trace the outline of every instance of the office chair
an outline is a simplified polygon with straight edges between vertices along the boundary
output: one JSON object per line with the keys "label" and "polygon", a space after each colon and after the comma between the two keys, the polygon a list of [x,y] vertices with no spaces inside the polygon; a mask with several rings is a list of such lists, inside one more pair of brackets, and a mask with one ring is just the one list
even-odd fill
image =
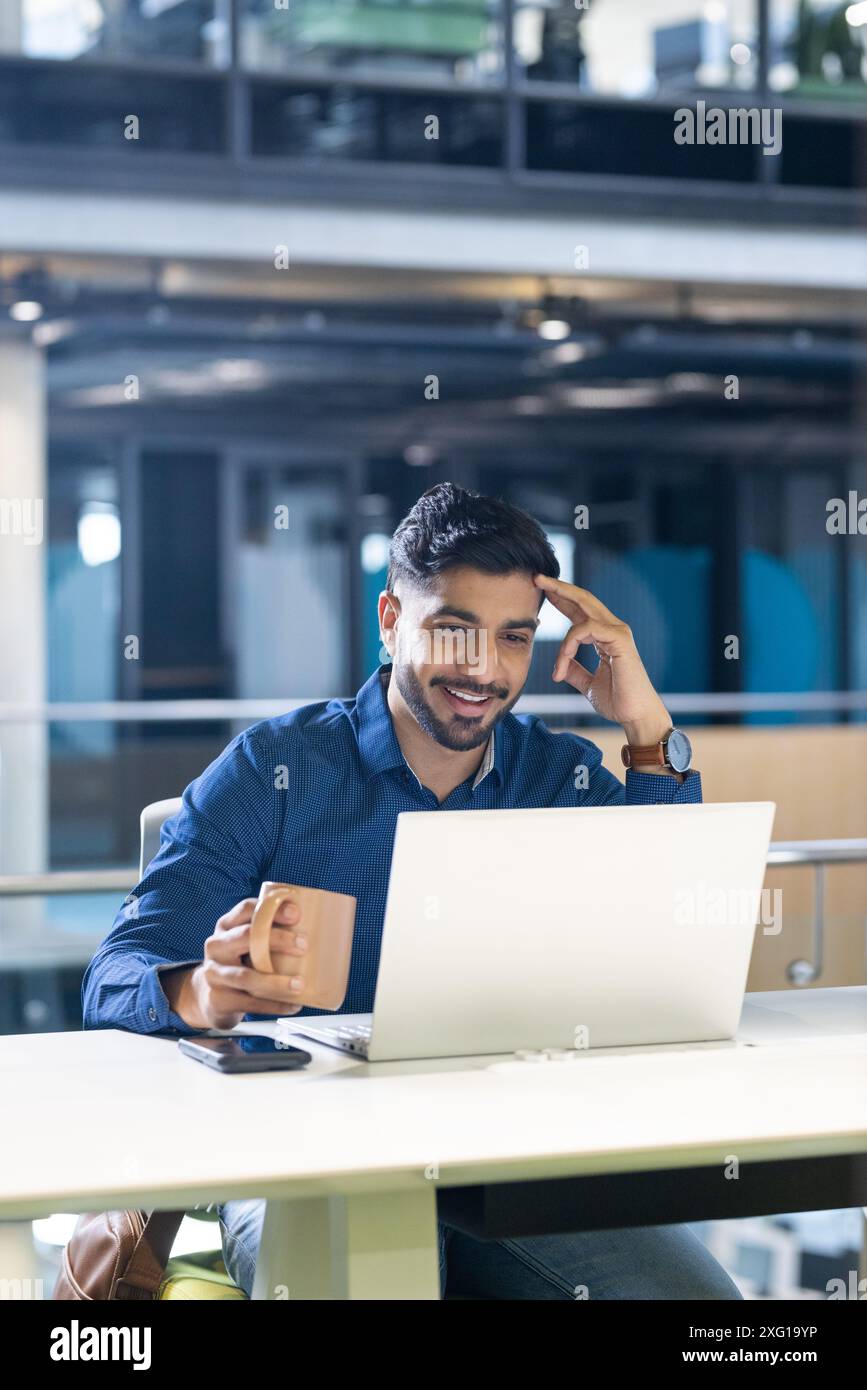
{"label": "office chair", "polygon": [[140,817],[140,851],[139,878],[143,877],[146,868],[159,849],[161,828],[165,821],[174,815],[180,810],[182,802],[180,797],[158,801],[146,806],[142,811]]}

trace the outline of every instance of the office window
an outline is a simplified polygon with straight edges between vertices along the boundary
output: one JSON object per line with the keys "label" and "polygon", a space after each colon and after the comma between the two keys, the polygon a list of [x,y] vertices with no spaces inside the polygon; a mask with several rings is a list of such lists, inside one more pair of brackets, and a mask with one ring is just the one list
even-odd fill
{"label": "office window", "polygon": [[[848,600],[846,610],[848,637],[848,659],[850,674],[850,685],[853,690],[867,691],[867,555],[865,551],[863,538],[856,534],[845,537]],[[847,501],[849,489],[854,490],[860,499],[867,498],[867,462],[851,469],[847,484]],[[852,716],[856,722],[867,722],[867,708]]]}
{"label": "office window", "polygon": [[751,143],[704,144],[675,142],[674,110],[649,107],[639,111],[622,103],[604,106],[566,101],[531,100],[526,103],[527,168],[574,173],[712,181],[750,182],[755,178],[756,145]]}
{"label": "office window", "polygon": [[805,99],[815,99],[860,105],[863,112],[867,93],[867,7],[862,3],[831,3],[827,0],[771,0],[771,46],[769,66],[769,81],[772,88]]}
{"label": "office window", "polygon": [[239,0],[241,57],[245,67],[271,72],[294,68],[333,73],[340,77],[368,72],[404,75],[410,79],[433,77],[475,82],[495,82],[502,77],[502,24],[500,0],[358,0],[293,0],[284,8],[276,9],[272,0]]}
{"label": "office window", "polygon": [[436,165],[498,166],[502,159],[502,109],[499,101],[450,94],[368,90],[346,85],[319,87],[267,83],[257,84],[253,92],[253,151],[255,155],[292,157],[314,163],[336,160],[396,161]]}
{"label": "office window", "polygon": [[0,51],[29,57],[68,60],[78,59],[198,61],[211,65],[226,64],[228,49],[228,25],[216,0],[19,0],[4,0],[0,9]]}
{"label": "office window", "polygon": [[[786,473],[752,469],[741,483],[741,595],[743,618],[740,659],[745,692],[785,691],[806,694],[847,687],[843,581],[847,537],[830,536],[826,528],[828,499],[840,492],[834,472],[822,468]],[[754,711],[747,722],[797,722],[813,724],[838,721],[839,715],[816,711],[766,714]]]}
{"label": "office window", "polygon": [[225,135],[225,81],[211,74],[186,76],[51,64],[15,64],[4,70],[0,91],[0,141],[26,145],[83,147],[133,160],[142,155],[177,153],[215,154],[223,150]]}
{"label": "office window", "polygon": [[[119,699],[119,638],[121,599],[121,524],[117,462],[110,447],[56,444],[51,449],[48,523],[46,652],[47,658],[47,695],[50,702],[98,702]],[[98,857],[113,850],[112,816],[105,811],[106,773],[117,750],[117,728],[108,722],[79,721],[49,724],[47,745],[50,761],[50,854],[53,862],[68,863],[89,852]]]}
{"label": "office window", "polygon": [[572,83],[582,91],[621,98],[647,97],[658,93],[724,88],[748,90],[754,86],[757,66],[755,0],[598,0],[578,5],[571,0],[535,0],[518,4],[514,24],[515,55],[519,72],[527,79]]}
{"label": "office window", "polygon": [[240,533],[232,543],[231,613],[226,615],[231,628],[235,665],[235,695],[240,698],[306,697],[312,699],[330,698],[348,690],[347,556],[341,474],[328,468],[306,469],[264,463],[245,466],[240,487],[241,508]]}
{"label": "office window", "polygon": [[784,118],[784,135],[782,148],[780,180],[782,184],[833,189],[863,189],[867,184],[867,126],[852,120],[821,119],[787,114]]}

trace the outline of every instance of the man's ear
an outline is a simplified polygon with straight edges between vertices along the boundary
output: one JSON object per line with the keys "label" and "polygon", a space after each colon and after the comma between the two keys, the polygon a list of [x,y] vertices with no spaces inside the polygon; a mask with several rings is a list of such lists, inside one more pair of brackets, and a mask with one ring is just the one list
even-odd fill
{"label": "man's ear", "polygon": [[395,652],[396,638],[396,626],[401,610],[400,600],[393,591],[383,590],[380,594],[378,600],[378,612],[380,632],[382,643],[392,658]]}

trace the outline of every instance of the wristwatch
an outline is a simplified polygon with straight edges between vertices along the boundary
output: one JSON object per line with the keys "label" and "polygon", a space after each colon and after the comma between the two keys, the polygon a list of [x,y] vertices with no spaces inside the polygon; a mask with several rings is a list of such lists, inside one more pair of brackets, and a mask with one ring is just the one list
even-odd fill
{"label": "wristwatch", "polygon": [[656,744],[647,746],[631,746],[627,744],[621,748],[621,758],[625,767],[650,766],[666,767],[678,773],[685,773],[692,766],[692,747],[690,741],[683,732],[672,727],[662,740]]}

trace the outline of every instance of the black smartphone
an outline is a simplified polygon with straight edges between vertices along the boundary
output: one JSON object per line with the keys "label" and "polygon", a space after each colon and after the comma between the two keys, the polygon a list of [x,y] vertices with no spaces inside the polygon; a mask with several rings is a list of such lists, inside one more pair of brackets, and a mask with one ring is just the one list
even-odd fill
{"label": "black smartphone", "polygon": [[304,1067],[312,1060],[311,1053],[274,1040],[270,1036],[238,1034],[230,1037],[182,1037],[179,1041],[180,1050],[187,1056],[225,1073],[240,1073],[267,1070],[289,1070]]}

